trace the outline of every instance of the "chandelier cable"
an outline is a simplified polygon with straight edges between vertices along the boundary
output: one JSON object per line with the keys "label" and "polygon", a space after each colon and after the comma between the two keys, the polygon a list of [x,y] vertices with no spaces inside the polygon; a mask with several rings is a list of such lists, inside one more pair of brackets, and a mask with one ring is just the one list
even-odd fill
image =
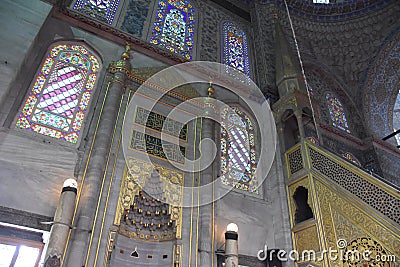
{"label": "chandelier cable", "polygon": [[310,90],[305,73],[303,62],[301,56],[300,51],[295,32],[294,28],[290,14],[287,2],[288,1],[284,0],[285,5],[287,14],[289,21],[293,37],[296,49],[297,54],[300,64],[302,74],[306,87],[306,89],[311,110],[314,124],[317,137],[320,143],[322,140],[320,136],[315,115],[315,112],[312,103]]}

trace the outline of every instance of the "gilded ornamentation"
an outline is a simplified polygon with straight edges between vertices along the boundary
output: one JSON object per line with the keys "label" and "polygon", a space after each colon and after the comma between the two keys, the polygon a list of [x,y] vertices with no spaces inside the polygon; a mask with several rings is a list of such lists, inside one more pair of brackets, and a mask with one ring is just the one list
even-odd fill
{"label": "gilded ornamentation", "polygon": [[[357,251],[362,254],[365,251],[370,251],[372,255],[369,255],[370,260],[367,262],[361,257],[357,259],[357,255],[352,255],[348,254],[348,258],[343,260],[343,267],[358,266],[363,267],[366,263],[370,266],[383,267],[390,266],[389,262],[385,262],[388,257],[387,253],[379,243],[367,237],[362,237],[352,240],[347,246],[346,251]],[[379,260],[382,259],[382,261]]]}
{"label": "gilded ornamentation", "polygon": [[319,239],[318,238],[317,229],[315,225],[312,226],[301,230],[300,230],[295,233],[295,240],[296,248],[300,255],[301,255],[304,250],[312,250],[316,252],[320,251]]}
{"label": "gilded ornamentation", "polygon": [[[321,219],[320,223],[324,226],[323,229],[326,243],[326,247],[337,248],[337,239],[353,240],[351,239],[359,235],[362,230],[363,236],[367,236],[375,239],[386,248],[386,251],[395,254],[398,258],[400,254],[400,236],[396,229],[392,229],[379,220],[376,219],[361,207],[357,207],[338,193],[331,189],[316,178],[315,185],[320,209]],[[331,261],[331,266],[339,266],[338,261],[334,262]],[[353,224],[353,226],[349,226],[343,227],[343,225],[348,223]],[[342,218],[333,212],[333,211],[342,215]],[[347,223],[342,219],[346,217]]]}
{"label": "gilded ornamentation", "polygon": [[291,176],[305,167],[303,167],[304,165],[303,160],[301,147],[298,147],[296,150],[292,151],[289,153],[287,153],[287,159],[289,167],[288,172],[289,170],[290,176]]}
{"label": "gilded ornamentation", "polygon": [[308,145],[308,151],[312,168],[316,170],[354,195],[372,207],[397,223],[400,223],[400,198],[387,190],[382,186],[378,186],[370,181],[364,176],[357,173],[339,162],[332,159]]}
{"label": "gilded ornamentation", "polygon": [[303,179],[297,181],[297,182],[290,184],[288,188],[289,192],[290,200],[289,198],[291,213],[291,221],[293,226],[295,223],[294,219],[296,210],[296,206],[294,201],[293,196],[297,188],[301,186],[307,189],[308,191],[308,199],[307,203],[311,208],[314,214],[316,214],[315,213],[312,201],[312,191],[310,187],[310,181],[308,177],[304,177]]}
{"label": "gilded ornamentation", "polygon": [[[182,230],[182,213],[183,193],[184,177],[183,173],[160,165],[156,165],[132,158],[127,159],[128,165],[125,169],[118,202],[118,206],[114,223],[115,224],[120,226],[121,218],[125,211],[135,204],[134,202],[135,196],[139,196],[141,189],[145,184],[147,179],[149,179],[155,168],[160,176],[163,186],[163,193],[164,197],[163,201],[170,203],[168,214],[169,212],[172,221],[174,221],[176,228],[176,238],[181,238]],[[120,229],[119,232],[126,235],[129,231],[125,229]],[[130,237],[135,237],[136,233],[129,233]],[[180,187],[173,186],[172,184],[179,185]],[[145,235],[143,238],[146,239]]]}

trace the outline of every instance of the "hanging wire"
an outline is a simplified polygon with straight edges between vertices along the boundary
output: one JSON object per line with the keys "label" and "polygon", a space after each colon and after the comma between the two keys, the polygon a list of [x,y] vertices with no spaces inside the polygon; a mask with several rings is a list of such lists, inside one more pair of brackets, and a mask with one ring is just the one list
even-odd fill
{"label": "hanging wire", "polygon": [[301,58],[300,50],[298,44],[293,25],[289,10],[288,5],[286,0],[284,0],[285,5],[287,14],[289,21],[293,37],[295,44],[296,49],[298,58],[299,60],[303,78],[305,83],[309,102],[311,109],[314,124],[317,136],[317,140],[318,139],[320,143],[322,140],[320,137],[319,131],[317,126],[317,122],[315,116],[315,112],[312,104],[310,91],[309,86],[305,73],[302,59]]}

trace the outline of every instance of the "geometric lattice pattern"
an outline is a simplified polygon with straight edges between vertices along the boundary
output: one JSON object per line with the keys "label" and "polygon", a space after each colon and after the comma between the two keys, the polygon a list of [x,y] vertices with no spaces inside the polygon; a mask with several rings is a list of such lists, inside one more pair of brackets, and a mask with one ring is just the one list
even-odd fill
{"label": "geometric lattice pattern", "polygon": [[287,155],[288,159],[289,168],[291,175],[303,169],[303,160],[301,151],[301,147],[300,147]]}
{"label": "geometric lattice pattern", "polygon": [[343,106],[340,100],[332,95],[332,94],[328,93],[327,95],[326,93],[326,99],[328,106],[329,111],[333,126],[334,126],[348,133],[350,133],[345,113],[344,112]]}
{"label": "geometric lattice pattern", "polygon": [[145,109],[138,106],[136,110],[135,123],[148,127],[159,132],[162,132],[172,136],[177,137],[187,142],[187,125],[183,125],[183,124],[175,120],[166,117],[162,115]]}
{"label": "geometric lattice pattern", "polygon": [[119,0],[77,0],[73,6],[73,10],[74,9],[88,16],[109,24],[113,23],[115,16],[119,4]]}
{"label": "geometric lattice pattern", "polygon": [[230,185],[236,188],[254,193],[258,193],[258,185],[255,176],[256,164],[256,160],[254,138],[254,129],[251,121],[248,116],[236,107],[231,108],[227,107],[222,110],[221,115],[221,179],[223,184]]}
{"label": "geometric lattice pattern", "polygon": [[176,162],[182,164],[186,163],[185,162],[186,148],[170,142],[162,140],[158,138],[141,132],[133,131],[132,133],[132,137],[129,148],[138,151],[164,159]]}
{"label": "geometric lattice pattern", "polygon": [[35,77],[25,102],[19,115],[16,125],[17,127],[33,131],[41,134],[73,143],[77,142],[79,135],[92,94],[100,66],[97,58],[82,45],[74,43],[58,43],[50,48],[46,57]]}
{"label": "geometric lattice pattern", "polygon": [[248,76],[250,76],[250,69],[248,53],[247,37],[245,33],[239,28],[230,22],[226,22],[223,27],[224,41],[224,49],[223,54],[224,58],[223,63],[231,67],[244,73]]}
{"label": "geometric lattice pattern", "polygon": [[193,45],[194,45],[193,41],[195,21],[195,10],[188,0],[159,0],[157,13],[152,32],[152,36],[150,42],[154,44],[165,48],[170,51],[181,55],[187,59],[192,60]]}
{"label": "geometric lattice pattern", "polygon": [[400,223],[400,200],[362,177],[310,147],[308,147],[312,168],[316,170],[336,183],[372,207],[397,223]]}

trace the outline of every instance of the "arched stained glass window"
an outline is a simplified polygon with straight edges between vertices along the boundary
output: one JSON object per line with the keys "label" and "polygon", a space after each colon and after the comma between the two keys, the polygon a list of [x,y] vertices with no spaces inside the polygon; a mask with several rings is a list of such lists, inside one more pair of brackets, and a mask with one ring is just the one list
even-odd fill
{"label": "arched stained glass window", "polygon": [[78,139],[79,135],[92,94],[100,66],[98,59],[87,49],[82,45],[78,43],[58,43],[50,48],[34,79],[33,84],[30,89],[28,95],[17,120],[16,126],[25,129],[58,139],[65,140],[71,143],[76,143]]}
{"label": "arched stained glass window", "polygon": [[361,166],[361,163],[359,161],[352,153],[348,152],[344,152],[342,155],[344,158],[353,163],[359,166]]}
{"label": "arched stained glass window", "polygon": [[350,133],[347,120],[344,111],[341,101],[330,93],[329,93],[327,94],[326,95],[326,99],[328,106],[329,111],[333,126],[334,126],[348,133]]}
{"label": "arched stained glass window", "polygon": [[223,184],[232,186],[239,189],[258,194],[258,184],[255,176],[256,164],[254,133],[254,128],[251,121],[248,116],[237,107],[231,108],[227,108],[222,109],[221,116],[221,170],[221,179]]}
{"label": "arched stained glass window", "polygon": [[305,138],[312,143],[317,146],[319,146],[319,142],[318,139],[312,136]]}
{"label": "arched stained glass window", "polygon": [[227,65],[244,73],[248,76],[250,76],[250,66],[248,54],[248,50],[247,37],[244,31],[239,28],[230,22],[227,22],[223,25],[224,43],[223,62]]}
{"label": "arched stained glass window", "polygon": [[73,5],[73,9],[83,13],[88,16],[111,25],[113,23],[118,7],[120,0],[76,0],[75,4]]}
{"label": "arched stained glass window", "polygon": [[187,59],[192,59],[194,30],[195,22],[195,11],[192,5],[186,0],[159,0],[157,13],[152,32],[152,36],[150,42],[165,48],[172,52],[182,55]]}

